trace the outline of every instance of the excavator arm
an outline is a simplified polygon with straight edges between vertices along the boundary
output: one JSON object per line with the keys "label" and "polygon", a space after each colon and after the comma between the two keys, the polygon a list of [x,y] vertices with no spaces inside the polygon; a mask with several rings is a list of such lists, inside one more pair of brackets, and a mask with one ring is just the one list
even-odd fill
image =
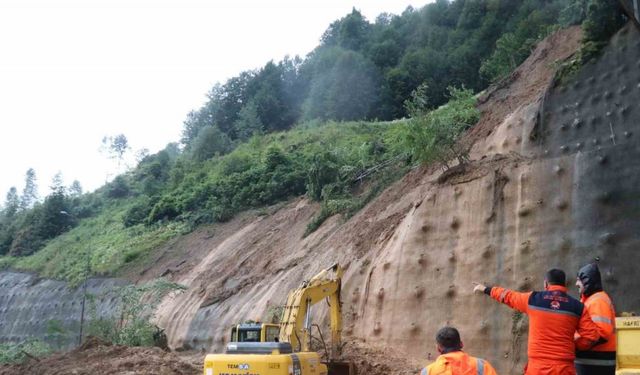
{"label": "excavator arm", "polygon": [[[247,370],[256,375],[283,375],[287,374],[312,375],[356,375],[357,370],[352,362],[340,360],[341,336],[341,308],[340,297],[342,270],[337,264],[324,270],[289,293],[279,331],[279,342],[234,342],[229,343],[225,354],[210,354],[205,357],[204,370],[205,374],[217,375],[248,374]],[[310,351],[311,328],[310,307],[326,298],[330,305],[332,343],[328,361],[322,361],[318,353]],[[237,325],[235,339],[239,341],[239,334],[242,330],[242,325]],[[262,341],[267,337],[260,337]]]}
{"label": "excavator arm", "polygon": [[[284,309],[283,318],[280,324],[280,342],[290,342],[294,350],[309,351],[311,332],[310,307],[328,297],[330,307],[331,329],[331,346],[330,359],[340,357],[342,321],[340,297],[342,270],[338,263],[322,271],[308,281],[303,282],[302,286],[290,292]],[[332,278],[328,276],[332,271],[336,275]]]}

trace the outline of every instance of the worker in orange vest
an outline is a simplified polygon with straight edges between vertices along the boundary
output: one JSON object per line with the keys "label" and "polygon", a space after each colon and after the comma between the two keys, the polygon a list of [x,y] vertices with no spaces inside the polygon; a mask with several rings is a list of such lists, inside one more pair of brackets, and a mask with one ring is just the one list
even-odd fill
{"label": "worker in orange vest", "polygon": [[[551,269],[545,274],[544,291],[537,291],[522,293],[499,287],[490,287],[478,283],[474,288],[474,292],[483,293],[500,302],[529,316],[528,355],[528,361],[525,371],[526,375],[576,375],[574,363],[576,347],[580,349],[590,348],[600,339],[598,328],[581,302],[567,294],[565,271],[557,269]],[[574,339],[576,330],[580,335]]]}
{"label": "worker in orange vest", "polygon": [[590,315],[592,320],[598,327],[601,340],[594,346],[586,350],[578,350],[576,353],[575,365],[578,375],[614,375],[616,368],[616,347],[615,324],[615,311],[614,306],[609,296],[603,290],[600,272],[596,263],[591,263],[581,268],[578,273],[576,284],[580,290],[581,301]]}
{"label": "worker in orange vest", "polygon": [[496,371],[488,361],[478,358],[473,357],[462,351],[463,345],[458,330],[455,328],[446,326],[437,331],[436,340],[437,351],[442,354],[431,364],[426,367],[421,371],[421,375],[496,375]]}

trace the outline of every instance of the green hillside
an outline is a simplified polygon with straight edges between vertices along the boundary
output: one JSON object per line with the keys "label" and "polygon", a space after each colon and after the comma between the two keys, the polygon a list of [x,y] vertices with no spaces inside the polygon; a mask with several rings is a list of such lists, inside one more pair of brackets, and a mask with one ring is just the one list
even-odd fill
{"label": "green hillside", "polygon": [[447,169],[450,159],[465,163],[467,151],[456,146],[457,137],[479,119],[473,94],[505,77],[528,56],[537,41],[558,27],[585,22],[585,56],[597,53],[598,45],[624,22],[620,10],[605,0],[439,0],[420,9],[409,8],[400,15],[381,14],[372,23],[355,10],[330,25],[322,37],[320,45],[304,58],[287,58],[279,62],[270,62],[258,70],[246,71],[212,88],[203,107],[189,113],[183,125],[182,139],[155,154],[144,157],[137,166],[91,194],[82,194],[79,186],[66,187],[58,180],[52,181],[50,194],[42,201],[33,201],[28,177],[21,197],[15,187],[10,190],[0,212],[0,265],[78,283],[87,273],[113,276],[127,263],[141,261],[158,246],[203,224],[226,221],[245,209],[257,209],[304,195],[321,203],[321,213],[307,225],[309,234],[328,217],[339,213],[348,218],[414,165],[436,163]]}

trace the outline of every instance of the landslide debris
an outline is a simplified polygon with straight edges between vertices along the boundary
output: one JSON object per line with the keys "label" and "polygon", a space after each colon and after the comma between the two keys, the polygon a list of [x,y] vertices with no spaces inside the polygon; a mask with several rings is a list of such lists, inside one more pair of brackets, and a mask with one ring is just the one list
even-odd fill
{"label": "landslide debris", "polygon": [[49,375],[65,375],[72,374],[76,375],[115,374],[123,375],[127,374],[188,375],[201,374],[201,367],[195,363],[195,358],[190,361],[185,360],[174,353],[164,351],[158,348],[140,347],[129,347],[111,344],[90,336],[82,346],[69,352],[57,354],[48,357],[37,359],[31,359],[27,362],[19,365],[0,365],[0,375],[30,374]]}
{"label": "landslide debris", "polygon": [[420,370],[424,367],[424,363],[414,359],[407,359],[405,355],[397,351],[390,347],[382,348],[373,347],[361,340],[348,341],[343,350],[344,359],[351,361],[356,365],[358,374],[377,375],[412,375],[420,373]]}

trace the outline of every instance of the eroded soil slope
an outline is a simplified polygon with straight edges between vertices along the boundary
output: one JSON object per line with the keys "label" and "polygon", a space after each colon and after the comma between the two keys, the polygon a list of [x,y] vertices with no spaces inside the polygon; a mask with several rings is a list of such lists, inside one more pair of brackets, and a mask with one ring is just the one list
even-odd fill
{"label": "eroded soil slope", "polygon": [[[538,246],[545,234],[559,223],[570,225],[570,211],[557,212],[547,221],[532,213],[540,207],[553,207],[543,192],[549,177],[541,175],[549,162],[537,157],[540,145],[532,144],[529,136],[535,125],[541,102],[552,80],[555,66],[576,52],[581,32],[574,28],[559,32],[543,42],[526,62],[504,82],[486,92],[481,98],[482,121],[467,135],[466,141],[473,145],[471,165],[444,173],[437,168],[415,170],[345,223],[335,216],[309,237],[302,238],[306,225],[319,208],[302,197],[259,217],[248,213],[228,223],[203,229],[171,244],[158,253],[157,263],[142,271],[131,270],[130,276],[143,280],[163,275],[190,287],[185,293],[167,298],[160,307],[158,323],[167,329],[171,346],[219,351],[223,348],[229,327],[235,322],[246,320],[270,320],[284,300],[288,291],[323,268],[338,261],[347,268],[343,284],[345,351],[356,360],[370,360],[369,364],[361,363],[372,374],[380,367],[380,373],[410,373],[435,354],[432,338],[439,327],[448,323],[460,327],[468,351],[492,360],[503,374],[523,366],[526,320],[513,318],[511,311],[471,294],[473,280],[486,280],[523,288],[541,284],[540,273],[554,262],[570,268],[574,263],[563,262],[572,252],[571,245],[561,257]],[[376,362],[374,353],[390,348],[398,357]],[[316,320],[325,321],[326,308],[318,307],[314,313]],[[562,185],[570,192],[571,180]]]}

